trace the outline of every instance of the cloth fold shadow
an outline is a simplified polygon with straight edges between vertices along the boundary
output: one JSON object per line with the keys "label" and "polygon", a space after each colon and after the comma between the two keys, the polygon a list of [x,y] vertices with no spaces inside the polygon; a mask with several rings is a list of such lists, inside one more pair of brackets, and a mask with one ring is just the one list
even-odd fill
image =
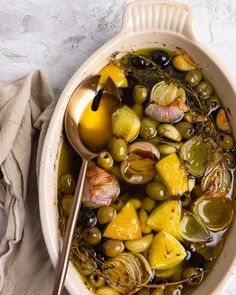
{"label": "cloth fold shadow", "polygon": [[35,295],[39,294],[44,295],[51,294],[54,280],[54,273],[44,242],[41,230],[39,215],[37,178],[42,146],[49,121],[53,111],[55,103],[54,96],[52,90],[43,76],[40,71],[36,71],[26,76],[21,78],[14,82],[9,84],[0,84],[0,167],[1,171],[0,180],[0,206],[5,212],[7,223],[5,234],[0,242],[0,293],[3,295]]}

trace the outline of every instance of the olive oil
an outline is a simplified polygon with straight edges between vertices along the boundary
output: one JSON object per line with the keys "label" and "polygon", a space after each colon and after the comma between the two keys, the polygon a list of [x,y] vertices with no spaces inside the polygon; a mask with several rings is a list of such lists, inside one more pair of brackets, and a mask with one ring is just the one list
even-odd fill
{"label": "olive oil", "polygon": [[112,133],[111,120],[112,114],[119,106],[119,101],[114,97],[106,94],[102,96],[98,109],[95,111],[92,110],[92,106],[93,100],[87,105],[82,114],[79,123],[79,131],[80,137],[85,146],[90,150],[96,152],[100,151],[106,148],[109,142],[113,136]]}

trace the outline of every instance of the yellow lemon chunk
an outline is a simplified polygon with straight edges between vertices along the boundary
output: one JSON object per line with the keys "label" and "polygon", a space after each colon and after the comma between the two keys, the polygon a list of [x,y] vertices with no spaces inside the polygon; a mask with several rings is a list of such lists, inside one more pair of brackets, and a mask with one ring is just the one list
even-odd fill
{"label": "yellow lemon chunk", "polygon": [[162,180],[171,196],[178,195],[188,191],[189,187],[188,180],[188,176],[186,171],[184,167],[176,153],[172,153],[156,163],[156,168],[160,175]]}
{"label": "yellow lemon chunk", "polygon": [[177,239],[182,240],[182,239],[179,232],[179,226],[181,215],[181,203],[178,201],[174,200],[170,200],[163,203],[157,207],[156,208],[150,215],[147,221],[147,225],[151,227],[153,230],[157,231],[161,231],[163,230],[176,237]]}
{"label": "yellow lemon chunk", "polygon": [[124,70],[120,69],[118,66],[113,63],[109,63],[109,64],[102,68],[99,73],[101,75],[100,82],[103,86],[105,84],[108,77],[109,76],[113,81],[116,85],[117,87],[121,87],[123,88],[128,87],[128,82],[125,75]]}
{"label": "yellow lemon chunk", "polygon": [[132,202],[128,202],[121,210],[114,219],[110,222],[105,231],[103,235],[104,237],[121,240],[134,240],[142,238],[142,235],[140,223],[137,215],[136,211]]}
{"label": "yellow lemon chunk", "polygon": [[168,233],[164,231],[161,231],[155,235],[151,244],[149,251],[149,260],[151,267],[152,268],[156,270],[164,270],[172,268],[178,265],[184,260],[187,255],[187,254],[184,248],[178,240],[174,237]]}

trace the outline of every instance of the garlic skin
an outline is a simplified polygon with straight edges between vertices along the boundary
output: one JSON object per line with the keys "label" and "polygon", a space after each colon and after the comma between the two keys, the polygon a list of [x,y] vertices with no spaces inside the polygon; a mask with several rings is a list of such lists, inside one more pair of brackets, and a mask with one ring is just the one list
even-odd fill
{"label": "garlic skin", "polygon": [[179,119],[183,116],[185,112],[189,111],[189,108],[186,103],[183,99],[178,98],[168,106],[162,106],[158,104],[154,103],[149,104],[146,108],[145,110],[145,114],[152,119],[153,119],[160,122],[164,122],[168,123],[169,122],[173,122]]}
{"label": "garlic skin", "polygon": [[86,174],[86,179],[84,192],[83,197],[83,206],[90,208],[100,208],[98,207],[109,205],[116,199],[120,192],[120,188],[119,183],[116,177],[100,167],[95,166],[90,168],[89,168]]}

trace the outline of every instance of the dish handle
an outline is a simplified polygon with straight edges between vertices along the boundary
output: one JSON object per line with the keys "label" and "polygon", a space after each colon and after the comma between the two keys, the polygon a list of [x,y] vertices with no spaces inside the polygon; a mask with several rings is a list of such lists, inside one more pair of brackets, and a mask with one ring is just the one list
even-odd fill
{"label": "dish handle", "polygon": [[195,33],[194,20],[194,15],[192,7],[184,3],[178,2],[173,2],[150,0],[142,0],[133,2],[127,6],[124,14],[123,23],[120,33],[126,35],[145,31],[150,32],[162,30],[171,32],[179,34],[192,40],[196,42],[197,38]]}

